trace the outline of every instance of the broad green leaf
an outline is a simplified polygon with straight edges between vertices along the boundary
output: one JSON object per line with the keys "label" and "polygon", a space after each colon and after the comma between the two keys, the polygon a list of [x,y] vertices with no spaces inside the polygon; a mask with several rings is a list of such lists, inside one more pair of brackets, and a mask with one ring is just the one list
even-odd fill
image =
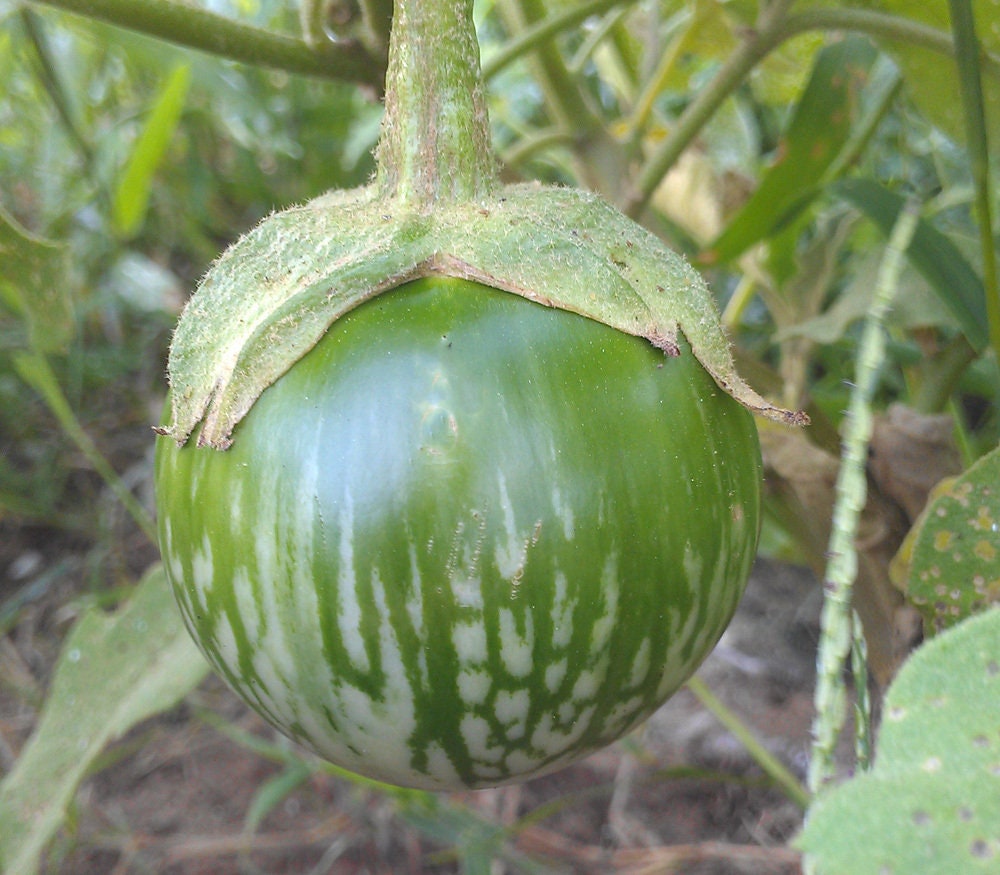
{"label": "broad green leaf", "polygon": [[926,630],[931,633],[953,625],[989,604],[1000,601],[1000,493],[996,490],[1000,481],[1000,449],[995,449],[980,459],[959,477],[948,479],[936,489],[913,534],[912,548],[908,554],[907,595],[924,617]]}
{"label": "broad green leaf", "polygon": [[962,623],[925,644],[904,666],[886,696],[878,759],[874,770],[820,795],[810,811],[804,831],[795,843],[805,851],[817,875],[973,875],[997,872],[1000,865],[1000,667],[1000,609],[993,609]]}
{"label": "broad green leaf", "polygon": [[[988,342],[985,297],[982,281],[955,244],[928,221],[920,219],[907,252],[909,260],[922,274],[957,320],[968,340],[978,350],[982,350]],[[872,180],[858,179],[844,179],[834,185],[834,193],[850,203],[870,218],[885,235],[889,235],[904,204],[904,198]]]}
{"label": "broad green leaf", "polygon": [[40,352],[54,352],[64,348],[73,333],[73,315],[70,293],[70,273],[67,247],[33,236],[0,207],[0,300],[26,323],[29,346]]}
{"label": "broad green leaf", "polygon": [[858,93],[866,82],[876,57],[875,47],[865,38],[848,37],[825,47],[817,56],[812,75],[779,146],[779,156],[763,178],[757,190],[702,257],[707,262],[726,261],[736,257],[749,247],[787,225],[817,193],[826,172],[849,141],[857,115]]}
{"label": "broad green leaf", "polygon": [[142,226],[147,210],[154,175],[162,160],[177,126],[185,101],[190,80],[190,66],[180,65],[174,69],[162,87],[115,191],[112,220],[116,233],[125,238],[134,236]]}
{"label": "broad green leaf", "polygon": [[162,567],[156,566],[143,578],[126,605],[111,615],[93,607],[79,619],[64,645],[39,724],[13,769],[0,784],[0,870],[6,875],[24,875],[37,872],[43,852],[64,821],[67,808],[87,770],[105,747],[139,722],[176,704],[204,678],[209,667],[184,629]]}

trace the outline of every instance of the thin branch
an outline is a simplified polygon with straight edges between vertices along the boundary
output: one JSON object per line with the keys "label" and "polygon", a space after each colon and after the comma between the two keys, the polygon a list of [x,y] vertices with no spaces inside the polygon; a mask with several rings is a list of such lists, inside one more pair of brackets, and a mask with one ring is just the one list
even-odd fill
{"label": "thin branch", "polygon": [[761,27],[745,40],[720,68],[710,82],[699,92],[672,127],[670,133],[643,168],[632,192],[627,193],[625,212],[634,219],[640,216],[663,178],[728,97],[735,92],[755,66],[786,38],[776,28]]}
{"label": "thin branch", "polygon": [[[955,55],[954,43],[948,33],[899,16],[850,8],[825,8],[808,10],[784,17],[773,7],[767,10],[763,19],[688,106],[674,125],[670,133],[644,167],[626,204],[626,211],[634,218],[642,213],[662,179],[721,106],[735,91],[761,60],[791,38],[810,31],[849,31],[923,47],[951,57]],[[994,76],[1000,76],[1000,57],[985,52],[981,54],[984,71]]]}
{"label": "thin branch", "polygon": [[180,45],[250,64],[323,78],[346,80],[382,90],[383,65],[356,41],[328,42],[311,48],[303,39],[259,28],[192,6],[169,0],[144,0],[140,3],[133,0],[35,0],[45,4]]}
{"label": "thin branch", "polygon": [[617,6],[633,5],[637,0],[589,0],[577,6],[569,7],[557,13],[548,16],[529,26],[505,43],[503,47],[483,64],[483,78],[488,81],[515,60],[536,49],[554,36],[579,24],[591,16],[601,14]]}
{"label": "thin branch", "polygon": [[983,265],[982,269],[990,340],[995,354],[1000,355],[1000,293],[996,249],[993,236],[992,192],[989,139],[985,115],[984,98],[981,79],[981,60],[984,54],[976,30],[975,16],[970,0],[949,0],[952,28],[966,131],[966,147],[970,162],[975,191],[975,207]]}

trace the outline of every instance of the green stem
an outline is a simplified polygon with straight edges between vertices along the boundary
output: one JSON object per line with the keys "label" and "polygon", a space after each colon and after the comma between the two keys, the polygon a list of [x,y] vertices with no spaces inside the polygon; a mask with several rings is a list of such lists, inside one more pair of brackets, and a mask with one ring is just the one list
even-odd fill
{"label": "green stem", "polygon": [[29,7],[21,7],[20,12],[21,22],[38,59],[39,77],[56,110],[69,138],[77,148],[89,173],[94,174],[94,156],[92,148],[83,133],[77,114],[74,109],[38,15]]}
{"label": "green stem", "polygon": [[360,83],[378,89],[381,84],[381,64],[358,43],[349,41],[333,42],[327,41],[312,48],[302,39],[254,27],[176,0],[36,0],[42,3],[177,44],[253,65],[281,69],[289,72]]}
{"label": "green stem", "polygon": [[803,809],[808,807],[810,800],[809,793],[792,773],[772,754],[761,744],[738,716],[725,706],[698,677],[692,677],[686,683],[687,688],[692,692],[702,705],[714,715],[719,722],[743,744],[754,760],[794,803]]}
{"label": "green stem", "polygon": [[64,434],[72,441],[132,517],[136,524],[153,544],[157,543],[156,527],[150,515],[129,490],[83,428],[69,404],[45,356],[37,352],[15,354],[14,367],[20,377],[39,394],[57,420]]}
{"label": "green stem", "polygon": [[376,154],[378,168],[375,180],[381,197],[391,197],[421,211],[440,201],[480,200],[491,196],[500,182],[492,147],[484,88],[480,71],[479,48],[472,14],[473,0],[397,0],[390,42],[382,136]]}
{"label": "green stem", "polygon": [[601,14],[616,6],[634,4],[637,0],[588,0],[580,5],[569,7],[546,17],[527,27],[505,43],[483,66],[483,78],[488,81],[512,62],[543,45],[554,36],[577,25],[593,15]]}
{"label": "green stem", "polygon": [[975,205],[983,264],[983,277],[990,342],[996,355],[1000,356],[1000,288],[998,284],[997,259],[992,230],[993,226],[989,145],[980,72],[982,49],[976,33],[974,14],[969,0],[949,0],[955,49],[963,107],[968,152],[975,191]]}
{"label": "green stem", "polygon": [[575,142],[575,136],[574,132],[556,128],[543,130],[519,139],[512,148],[502,155],[503,164],[508,167],[517,167],[538,153],[554,147],[566,146],[571,147]]}
{"label": "green stem", "polygon": [[[642,213],[662,179],[729,96],[733,94],[757,64],[787,40],[806,32],[839,30],[863,33],[876,38],[893,40],[923,47],[950,56],[955,56],[955,44],[947,33],[900,16],[849,8],[825,8],[808,10],[784,17],[784,4],[778,3],[767,8],[757,26],[680,116],[670,133],[644,167],[626,206],[629,215],[636,217]],[[1000,58],[983,52],[980,57],[987,72],[995,76],[1000,75]]]}
{"label": "green stem", "polygon": [[787,0],[782,0],[766,8],[757,27],[720,68],[712,79],[690,103],[672,128],[670,133],[643,168],[632,192],[625,204],[625,212],[633,218],[640,216],[663,178],[728,97],[738,89],[754,67],[786,38],[779,27],[788,4]]}
{"label": "green stem", "polygon": [[[570,75],[557,45],[553,38],[541,42],[536,53],[540,72],[539,80],[550,108],[557,116],[557,121],[564,126],[574,125],[587,129],[593,126],[593,115],[576,80]],[[516,0],[517,14],[527,28],[546,22],[545,6],[540,0]]]}
{"label": "green stem", "polygon": [[851,658],[851,664],[855,694],[855,756],[859,770],[868,771],[872,767],[873,755],[873,742],[872,709],[868,686],[869,679],[867,647],[860,618],[855,612],[853,618],[853,640]]}
{"label": "green stem", "polygon": [[835,489],[836,499],[827,554],[829,558],[824,583],[825,595],[821,619],[821,636],[817,667],[813,745],[808,780],[810,790],[815,794],[822,790],[835,774],[834,756],[836,745],[846,718],[846,694],[844,684],[844,667],[851,652],[855,629],[852,601],[853,586],[857,571],[856,540],[861,512],[867,500],[866,468],[873,421],[871,406],[885,354],[886,341],[884,319],[892,303],[904,257],[916,226],[918,212],[911,203],[901,211],[884,256],[857,352],[856,385],[852,391],[844,428],[841,462]]}

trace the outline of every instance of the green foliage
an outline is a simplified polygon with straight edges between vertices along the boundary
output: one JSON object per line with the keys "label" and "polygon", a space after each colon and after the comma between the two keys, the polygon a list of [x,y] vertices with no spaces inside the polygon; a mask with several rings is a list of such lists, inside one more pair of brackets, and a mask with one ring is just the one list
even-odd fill
{"label": "green foliage", "polygon": [[67,286],[68,272],[68,253],[67,246],[33,237],[0,208],[0,257],[5,265],[0,280],[0,297],[10,313],[22,323],[27,332],[22,344],[40,352],[52,352],[64,349],[73,332],[73,319],[71,297]]}
{"label": "green foliage", "polygon": [[35,872],[46,845],[60,827],[78,785],[108,743],[120,737],[141,720],[173,706],[202,681],[208,669],[173,608],[171,593],[160,565],[148,572],[125,606],[110,616],[93,606],[80,619],[65,643],[38,727],[15,767],[0,783],[0,868],[7,875]]}
{"label": "green foliage", "polygon": [[805,830],[797,842],[813,859],[815,875],[900,875],[915,872],[931,875],[995,873],[1000,855],[1000,788],[1000,666],[995,643],[1000,639],[1000,609],[965,621],[927,644],[911,658],[887,693],[875,769],[821,795],[810,811]]}
{"label": "green foliage", "polygon": [[925,628],[930,632],[948,628],[1000,599],[1000,495],[996,486],[1000,481],[1000,449],[996,449],[981,458],[960,476],[944,482],[937,488],[910,536],[911,544],[905,545],[901,555],[906,566],[902,582],[909,600],[918,607],[925,619]]}
{"label": "green foliage", "polygon": [[[975,465],[976,455],[1000,441],[1000,376],[996,367],[997,289],[990,267],[996,245],[982,201],[984,188],[995,213],[997,195],[972,165],[1000,133],[1000,5],[969,0],[984,54],[966,53],[962,80],[953,57],[949,2],[898,0],[650,3],[493,0],[476,4],[494,129],[509,180],[541,179],[593,188],[690,256],[716,251],[709,275],[747,376],[785,406],[808,406],[816,424],[806,437],[811,451],[835,452],[858,348],[858,323],[868,310],[888,237],[905,202],[918,202],[921,212],[885,325],[889,342],[874,398],[875,414],[892,401],[951,416],[970,470],[958,480],[995,520],[995,454]],[[208,4],[115,3],[139,33],[50,8],[82,8],[76,0],[48,0],[31,6],[0,0],[0,523],[5,542],[17,543],[22,531],[69,532],[88,554],[70,589],[109,592],[122,578],[106,557],[127,550],[121,531],[107,524],[104,493],[138,504],[150,429],[162,398],[165,346],[183,298],[224,246],[278,208],[367,182],[381,111],[375,99],[379,33],[358,29],[367,56],[334,49],[327,57],[298,38],[294,5],[280,0],[212,2],[211,9],[256,40],[251,54],[180,29],[167,41],[136,19],[160,6],[200,13]],[[931,851],[941,872],[989,870],[1000,850],[978,827],[1000,814],[973,798],[988,783],[976,738],[979,701],[985,738],[997,737],[974,642],[996,625],[996,611],[940,635],[914,657],[890,694],[913,718],[883,724],[874,773],[820,797],[805,840],[821,842],[835,872],[862,873],[876,847],[888,849],[885,865],[924,872]],[[412,824],[450,846],[467,871],[482,871],[496,855],[527,871],[531,863],[505,850],[505,833],[457,803],[393,797]],[[964,523],[959,499],[944,487],[915,535],[909,595],[926,600],[921,573],[937,567],[964,615],[997,575],[962,562],[944,569],[935,542]],[[830,514],[783,503],[803,485],[769,469],[773,519],[794,520],[794,554],[820,569]],[[56,830],[81,776],[74,765],[39,785],[40,824],[14,841],[32,860]],[[261,787],[248,815],[249,830],[307,773],[299,760],[282,761],[284,772]],[[71,672],[77,637],[109,622],[89,614],[66,646],[47,714],[89,682]],[[35,740],[3,786],[3,806],[22,795],[52,742]],[[979,59],[986,125],[968,126],[969,58]],[[178,688],[91,734],[94,744],[183,693]],[[34,591],[27,584],[0,603],[4,629],[15,626]],[[886,562],[862,548],[860,567],[887,578]],[[130,640],[137,660],[157,660],[158,643]],[[912,726],[927,732],[935,747],[900,741]],[[545,39],[529,23],[537,12],[550,15]],[[897,511],[874,520],[890,533],[901,523]],[[873,481],[874,506],[897,498]],[[947,770],[923,770],[930,756],[942,756]],[[884,597],[855,592],[863,608]],[[47,716],[38,737],[54,732]],[[181,48],[187,41],[217,54]],[[928,631],[941,619],[928,609]]]}
{"label": "green foliage", "polygon": [[865,38],[850,37],[819,50],[806,90],[796,104],[792,118],[777,144],[775,162],[762,177],[754,194],[727,225],[724,232],[711,244],[703,257],[705,261],[731,260],[762,239],[776,237],[784,227],[796,221],[798,214],[821,193],[829,170],[849,142],[860,109],[859,92],[867,84],[876,55],[875,47]]}
{"label": "green foliage", "polygon": [[[917,225],[908,251],[913,264],[923,275],[941,301],[952,313],[971,344],[979,351],[987,344],[987,325],[984,287],[982,281],[956,244],[928,221],[920,220]],[[835,192],[860,210],[873,221],[883,234],[889,235],[904,204],[904,199],[898,194],[872,180],[860,179],[846,179],[837,184]]]}
{"label": "green foliage", "polygon": [[148,120],[135,145],[114,193],[111,218],[112,226],[124,239],[135,235],[142,224],[147,210],[153,177],[164,156],[181,115],[190,80],[190,66],[180,65],[173,70],[156,99]]}

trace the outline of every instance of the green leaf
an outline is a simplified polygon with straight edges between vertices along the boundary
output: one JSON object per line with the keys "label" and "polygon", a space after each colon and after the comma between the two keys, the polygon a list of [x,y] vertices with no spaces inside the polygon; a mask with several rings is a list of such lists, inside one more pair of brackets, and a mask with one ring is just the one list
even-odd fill
{"label": "green leaf", "polygon": [[112,615],[93,607],[81,617],[65,642],[40,722],[13,769],[0,784],[0,871],[12,875],[37,872],[43,851],[66,817],[66,810],[87,770],[109,742],[119,738],[139,721],[173,706],[204,679],[208,666],[183,627],[162,567],[158,565],[145,575],[127,604]]}
{"label": "green leaf", "polygon": [[68,247],[33,236],[0,207],[0,262],[3,266],[0,275],[0,300],[26,323],[29,344],[35,351],[52,352],[64,349],[73,333],[73,315],[70,290]]}
{"label": "green leaf", "polygon": [[766,174],[757,190],[703,256],[706,262],[726,261],[736,257],[749,247],[789,224],[818,193],[825,174],[850,139],[857,115],[858,91],[867,81],[877,54],[873,45],[865,38],[849,37],[827,46],[819,52],[810,79],[778,148],[778,157]]}
{"label": "green leaf", "polygon": [[[829,307],[819,315],[783,329],[777,335],[778,341],[793,337],[805,337],[819,344],[828,345],[836,343],[846,334],[851,325],[862,319],[869,309],[883,253],[881,248],[852,261],[850,281]],[[899,287],[900,291],[894,299],[892,309],[887,315],[887,324],[909,330],[931,327],[943,327],[954,331],[956,323],[950,312],[944,306],[923,277],[910,266],[902,272]]]}
{"label": "green leaf", "polygon": [[1000,447],[984,456],[959,477],[948,480],[937,488],[914,531],[906,588],[908,597],[923,615],[927,632],[933,632],[953,625],[989,604],[1000,601],[1000,495],[995,488],[1000,481]]}
{"label": "green leaf", "polygon": [[[920,219],[907,252],[909,260],[921,273],[957,320],[964,334],[975,349],[982,350],[988,343],[984,288],[980,278],[955,244],[928,221]],[[904,198],[872,180],[860,179],[844,179],[835,184],[834,193],[864,213],[886,236],[890,233],[905,202]]]}
{"label": "green leaf", "polygon": [[[903,38],[894,40],[885,35],[879,39],[902,70],[909,95],[913,101],[930,120],[948,134],[960,140],[964,137],[965,129],[957,68],[954,60],[942,53]],[[862,5],[928,26],[947,36],[952,35],[948,0],[866,0]],[[990,0],[971,0],[978,33],[985,50],[995,55],[1000,49],[1000,6]],[[985,107],[992,137],[1000,135],[1000,80],[995,74],[983,78]]]}
{"label": "green leaf", "polygon": [[181,64],[175,68],[161,89],[144,128],[136,143],[114,195],[112,221],[114,229],[120,237],[127,238],[134,236],[142,226],[148,207],[153,177],[165,154],[178,123],[185,101],[190,79],[190,66]]}
{"label": "green leaf", "polygon": [[63,431],[76,445],[151,541],[156,542],[155,526],[149,514],[119,477],[110,464],[83,428],[72,409],[46,357],[38,353],[22,353],[14,354],[13,360],[14,368],[20,377],[40,395],[59,423]]}
{"label": "green leaf", "polygon": [[941,875],[995,873],[1000,862],[1000,681],[1000,609],[994,609],[970,619],[928,642],[908,661],[886,695],[878,761],[874,770],[818,796],[797,845],[805,851],[817,875]]}

